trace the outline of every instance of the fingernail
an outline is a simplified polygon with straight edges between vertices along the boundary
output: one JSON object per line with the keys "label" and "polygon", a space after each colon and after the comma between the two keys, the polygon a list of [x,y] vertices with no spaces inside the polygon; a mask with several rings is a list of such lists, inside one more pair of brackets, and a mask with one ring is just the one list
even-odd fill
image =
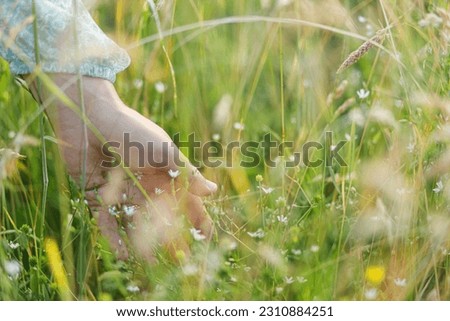
{"label": "fingernail", "polygon": [[218,188],[216,183],[212,182],[213,181],[206,180],[206,185],[209,190],[213,193],[214,193],[217,191],[217,187]]}

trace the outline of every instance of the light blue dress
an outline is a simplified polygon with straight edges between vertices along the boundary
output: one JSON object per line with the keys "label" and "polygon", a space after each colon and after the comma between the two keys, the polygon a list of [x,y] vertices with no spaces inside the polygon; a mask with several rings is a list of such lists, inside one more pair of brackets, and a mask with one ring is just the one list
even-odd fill
{"label": "light blue dress", "polygon": [[[83,75],[104,78],[114,82],[117,73],[125,69],[130,64],[130,58],[126,51],[120,47],[104,34],[96,24],[83,4],[81,0],[35,0],[37,18],[39,59],[42,70],[49,73],[70,73],[74,74],[79,72]],[[32,73],[36,65],[35,45],[32,10],[32,0],[0,0],[0,55],[9,62],[11,72],[18,75]]]}

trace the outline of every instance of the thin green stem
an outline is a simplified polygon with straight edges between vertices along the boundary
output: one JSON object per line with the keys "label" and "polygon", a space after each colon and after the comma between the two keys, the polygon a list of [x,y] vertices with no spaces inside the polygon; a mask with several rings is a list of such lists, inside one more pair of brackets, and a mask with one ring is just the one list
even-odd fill
{"label": "thin green stem", "polygon": [[[41,212],[37,227],[38,229],[38,238],[42,238],[44,235],[45,224],[46,218],[46,209],[48,193],[48,185],[49,183],[47,157],[45,135],[45,129],[44,114],[43,112],[39,114],[39,128],[40,134],[41,156],[42,183],[41,206]],[[37,14],[36,7],[36,1],[34,0],[32,2],[32,15],[34,16],[33,25],[34,44],[34,48],[36,68],[39,69],[40,61],[39,41],[38,36]],[[34,246],[37,250],[37,257],[39,261],[42,256],[43,252],[43,246]],[[41,82],[37,78],[37,88],[39,94],[41,91]],[[38,285],[38,292],[42,288]],[[41,103],[42,100],[38,98]]]}
{"label": "thin green stem", "polygon": [[153,0],[147,0],[148,3],[155,19],[156,26],[158,31],[158,36],[160,40],[161,47],[163,51],[169,67],[171,76],[174,93],[173,92],[174,106],[174,112],[176,118],[178,115],[178,105],[177,84],[175,74],[175,70],[174,68],[168,52],[164,44],[164,38],[158,11],[155,4]]}

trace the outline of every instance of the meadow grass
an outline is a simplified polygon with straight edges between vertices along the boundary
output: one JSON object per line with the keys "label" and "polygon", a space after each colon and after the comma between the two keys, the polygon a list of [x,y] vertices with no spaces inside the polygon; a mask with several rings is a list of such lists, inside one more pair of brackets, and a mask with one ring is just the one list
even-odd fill
{"label": "meadow grass", "polygon": [[[100,1],[92,13],[101,27],[131,53],[132,65],[119,75],[115,85],[124,102],[159,124],[172,135],[179,132],[184,139],[192,132],[203,141],[261,141],[268,132],[280,142],[294,142],[294,147],[277,156],[274,168],[263,164],[250,168],[201,168],[202,173],[220,185],[219,193],[204,200],[206,206],[217,230],[211,243],[191,240],[192,256],[180,266],[162,249],[157,253],[158,263],[150,266],[137,259],[126,262],[116,261],[101,237],[80,192],[66,175],[51,128],[33,98],[17,84],[4,61],[0,62],[0,175],[0,300],[144,300],[450,300],[450,198],[449,163],[450,69],[450,9],[447,1],[236,1],[158,1],[159,31],[155,22],[155,13],[142,1]],[[347,141],[339,152],[346,164],[286,167],[286,160],[307,141],[326,142],[326,132],[332,132],[334,142]],[[384,29],[384,41],[370,41],[377,31]],[[48,172],[48,191],[43,177],[43,163]],[[323,150],[310,155],[318,159],[325,157]],[[346,69],[336,73],[344,61]],[[365,45],[369,50],[357,50]]]}

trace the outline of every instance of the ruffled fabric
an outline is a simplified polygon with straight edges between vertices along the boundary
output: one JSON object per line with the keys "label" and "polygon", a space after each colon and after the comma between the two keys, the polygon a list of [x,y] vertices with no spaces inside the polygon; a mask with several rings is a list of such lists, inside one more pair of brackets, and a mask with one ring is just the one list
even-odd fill
{"label": "ruffled fabric", "polygon": [[[50,73],[70,73],[75,74],[79,72],[83,75],[103,78],[114,82],[117,73],[125,69],[130,63],[130,58],[126,51],[105,35],[96,24],[83,4],[80,0],[76,0],[76,7],[73,0],[36,0],[36,11],[38,31],[38,45],[40,64],[43,71]],[[36,55],[32,13],[32,0],[0,0],[0,55],[9,62],[11,72],[18,75],[31,73],[36,67]]]}

